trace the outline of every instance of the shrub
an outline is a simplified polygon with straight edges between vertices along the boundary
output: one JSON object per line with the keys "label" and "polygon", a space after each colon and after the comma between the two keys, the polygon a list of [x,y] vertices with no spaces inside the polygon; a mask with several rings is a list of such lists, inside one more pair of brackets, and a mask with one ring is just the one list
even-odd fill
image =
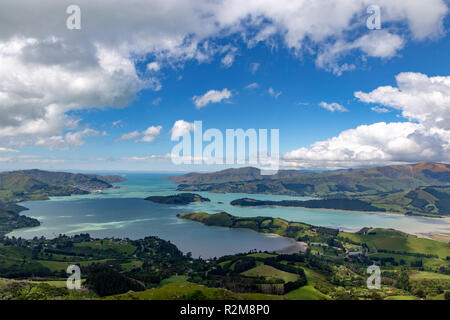
{"label": "shrub", "polygon": [[105,266],[97,265],[90,268],[86,280],[86,286],[91,289],[100,296],[105,296],[117,294],[125,293],[131,290],[134,291],[140,291],[145,290],[144,286],[135,280],[131,279],[112,269]]}
{"label": "shrub", "polygon": [[446,291],[444,295],[444,297],[446,300],[450,300],[450,291]]}

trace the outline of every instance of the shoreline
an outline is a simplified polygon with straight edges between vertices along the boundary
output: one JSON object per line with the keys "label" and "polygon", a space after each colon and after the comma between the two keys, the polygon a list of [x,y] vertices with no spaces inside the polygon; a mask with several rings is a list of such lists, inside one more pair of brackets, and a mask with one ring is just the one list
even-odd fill
{"label": "shoreline", "polygon": [[[266,233],[255,230],[248,228],[234,228],[223,226],[208,226],[211,227],[215,227],[231,229],[238,229],[247,230],[272,237],[278,237],[286,239],[291,245],[281,249],[273,251],[279,253],[283,252],[288,254],[301,252],[299,251],[307,249],[303,246],[309,247],[306,243],[298,241],[294,239],[274,233]],[[381,229],[390,229],[408,234],[408,235],[417,237],[418,238],[422,238],[450,244],[450,227],[449,225],[448,232],[442,232],[442,230],[438,230],[425,232],[416,232],[408,231],[408,232],[395,228],[386,228],[378,227]],[[329,227],[331,228],[339,230],[340,232],[355,233],[365,227],[355,229],[347,228],[343,228]],[[201,223],[203,222],[187,219],[185,220]],[[450,219],[446,217],[442,219],[448,220],[450,225]],[[184,219],[186,218],[181,218],[177,216],[180,219]]]}
{"label": "shoreline", "polygon": [[445,234],[441,233],[436,233],[431,232],[427,233],[419,233],[415,235],[419,238],[421,238],[428,239],[445,243],[450,244],[450,233]]}
{"label": "shoreline", "polygon": [[409,215],[402,213],[398,212],[378,211],[367,211],[342,209],[320,208],[312,208],[297,206],[292,206],[270,205],[261,205],[249,206],[233,205],[229,204],[233,207],[246,208],[256,208],[260,207],[265,208],[282,208],[293,209],[297,208],[311,210],[318,210],[334,212],[343,212],[363,214],[379,214],[392,215],[408,217],[426,218],[437,219],[445,219],[446,216],[437,215],[433,216],[427,215]]}
{"label": "shoreline", "polygon": [[[423,232],[422,230],[412,229],[407,226],[404,228],[393,228],[393,229],[404,232],[408,234],[416,236],[420,238],[426,238],[442,242],[449,242],[450,240],[450,217],[442,217],[438,220],[434,217],[426,216],[415,216],[405,215],[401,213],[391,213],[375,211],[360,211],[352,210],[311,208],[297,207],[299,209],[315,211],[326,211],[332,214],[336,212],[341,212],[357,214],[364,214],[375,215],[388,218],[393,217],[400,217],[420,219],[425,219],[431,221],[440,221],[449,224],[449,228],[427,228]],[[257,209],[258,207],[277,208],[296,209],[296,207],[291,207],[272,205],[265,206],[236,206],[234,207]],[[331,226],[327,227],[338,229],[342,231],[354,233],[360,230],[362,228],[351,228]],[[32,229],[40,226],[33,227],[29,227],[14,229],[3,235],[7,236],[14,231],[22,229]],[[21,214],[29,209],[25,206]],[[292,242],[292,239],[284,237],[289,241]],[[292,245],[297,248],[297,244],[293,243]],[[435,226],[442,226],[440,222]],[[51,201],[50,196],[46,201]],[[88,196],[91,194],[81,195],[84,196]],[[59,196],[51,198],[60,198]],[[327,226],[322,224],[318,226]],[[62,196],[61,198],[67,197],[68,196]],[[368,228],[372,226],[364,226]],[[25,213],[24,216],[28,216]],[[41,226],[41,221],[39,221],[39,222]],[[279,236],[279,235],[273,234]]]}
{"label": "shoreline", "polygon": [[288,254],[305,253],[309,247],[307,243],[295,240],[295,239],[279,236],[286,239],[292,244],[282,249],[274,251],[278,254]]}
{"label": "shoreline", "polygon": [[[305,253],[309,246],[306,242],[298,241],[292,238],[291,238],[274,233],[269,233],[259,232],[255,230],[246,228],[236,228],[224,227],[222,228],[247,230],[263,235],[270,237],[275,237],[284,239],[290,243],[291,244],[285,247],[274,251],[275,253],[280,254],[286,254]],[[216,227],[221,227],[219,226],[213,226]],[[191,221],[193,220],[188,220]],[[199,221],[194,221],[197,222]]]}
{"label": "shoreline", "polygon": [[[269,205],[248,206],[234,205],[229,204],[232,206],[242,208],[254,208],[263,207],[268,208],[272,207],[279,208],[298,208],[312,210],[338,211],[344,212],[359,213],[363,213],[382,214],[402,216],[408,217],[431,218],[436,219],[445,218],[448,216],[442,215],[436,215],[418,214],[408,215],[404,213],[400,212],[384,211],[370,211],[350,210],[342,209],[320,208],[312,208],[297,206],[299,207],[293,206]],[[296,201],[321,200],[325,200],[328,198],[323,198],[307,196],[303,196],[281,193],[247,193],[250,195],[254,195],[259,196],[263,195],[274,196],[284,196],[296,198],[310,198],[307,200],[299,200],[293,199]],[[242,192],[220,192],[200,190],[179,190],[177,186],[177,191],[184,192],[201,192],[213,194],[247,194]]]}
{"label": "shoreline", "polygon": [[[411,231],[413,230],[405,231],[401,230],[397,228],[381,228],[384,229],[392,229],[398,231],[403,232],[409,235],[416,236],[417,238],[428,239],[445,243],[449,243],[450,245],[450,225],[447,232],[443,230],[433,230],[424,232],[418,231]],[[341,228],[340,231],[350,233],[355,233],[359,231],[360,230],[355,229],[351,229]],[[450,218],[445,217],[444,219],[450,223]]]}
{"label": "shoreline", "polygon": [[22,200],[18,202],[14,202],[14,206],[15,205],[20,207],[20,211],[17,212],[18,215],[28,218],[35,219],[39,224],[35,226],[27,226],[18,228],[14,228],[10,230],[5,233],[0,233],[0,237],[8,237],[12,233],[19,230],[25,230],[29,229],[38,228],[42,226],[42,222],[38,219],[21,213],[30,210],[29,208],[23,205],[23,204],[27,202],[46,201],[52,201],[52,198],[59,198],[77,196],[81,196],[94,195],[103,194],[103,190],[107,190],[120,189],[120,186],[116,186],[113,182],[112,187],[101,189],[102,193],[91,193],[91,192],[84,194],[75,194],[56,196],[47,196],[42,199],[32,199]]}

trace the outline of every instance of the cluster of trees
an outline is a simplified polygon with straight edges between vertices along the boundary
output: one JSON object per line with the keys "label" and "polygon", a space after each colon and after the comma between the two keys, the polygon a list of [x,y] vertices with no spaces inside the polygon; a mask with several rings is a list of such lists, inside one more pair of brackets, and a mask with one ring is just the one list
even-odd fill
{"label": "cluster of trees", "polygon": [[208,279],[212,280],[211,286],[225,288],[234,292],[245,293],[253,293],[276,294],[283,294],[284,290],[284,281],[280,279],[269,280],[262,277],[261,278],[255,277],[247,277],[240,275],[235,274],[231,275],[219,276],[213,275],[209,275]]}
{"label": "cluster of trees", "polygon": [[419,258],[439,258],[439,256],[435,254],[428,254],[416,253],[401,251],[388,250],[382,249],[380,249],[376,250],[380,253],[384,253],[402,255],[411,256]]}
{"label": "cluster of trees", "polygon": [[302,278],[292,282],[288,282],[284,284],[284,294],[285,294],[292,291],[297,289],[305,285],[306,285],[306,279]]}
{"label": "cluster of trees", "polygon": [[255,267],[256,265],[256,261],[254,258],[250,257],[246,257],[245,259],[242,259],[238,261],[234,264],[234,272],[237,273],[241,273],[251,269]]}
{"label": "cluster of trees", "polygon": [[[67,262],[67,266],[71,264],[78,264],[83,261],[100,260],[107,260],[103,265],[90,268],[82,268],[82,275],[90,274],[87,284],[100,295],[108,293],[120,293],[123,288],[143,288],[139,286],[135,287],[135,283],[140,283],[146,287],[151,287],[159,284],[161,280],[177,274],[187,274],[191,270],[196,271],[205,269],[207,264],[204,260],[195,259],[183,254],[175,245],[156,237],[148,237],[144,239],[134,241],[127,239],[93,239],[87,233],[71,237],[61,235],[53,239],[48,240],[42,237],[28,240],[20,238],[0,238],[0,277],[11,278],[53,277],[62,278],[67,278],[66,269],[52,271],[41,263],[42,260],[49,261]],[[134,268],[122,268],[122,265],[137,260],[141,260]],[[111,288],[106,275],[113,277],[116,281]]]}
{"label": "cluster of trees", "polygon": [[107,296],[117,294],[125,293],[131,290],[134,291],[141,291],[146,289],[145,285],[134,279],[130,278],[108,266],[100,264],[96,264],[88,267],[83,270],[87,275],[85,285],[100,296]]}

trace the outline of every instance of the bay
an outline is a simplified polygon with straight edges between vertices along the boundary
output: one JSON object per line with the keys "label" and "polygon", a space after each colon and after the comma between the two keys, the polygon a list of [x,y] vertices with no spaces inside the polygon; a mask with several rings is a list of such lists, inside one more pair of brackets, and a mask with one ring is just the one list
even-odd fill
{"label": "bay", "polygon": [[233,215],[246,217],[265,216],[277,217],[292,221],[297,221],[349,231],[356,231],[364,227],[375,227],[392,228],[414,234],[435,233],[450,234],[450,219],[423,218],[389,214],[298,208],[264,207],[250,208],[233,207],[229,203],[233,200],[246,197],[264,200],[284,200],[291,199],[304,200],[309,198],[287,196],[243,194],[218,194],[198,192],[202,196],[209,198],[212,202],[194,203],[182,206],[157,204],[143,199],[153,195],[168,195],[177,193],[175,184],[163,178],[163,174],[125,174],[127,181],[117,184],[121,188],[108,190],[101,194],[79,195],[67,197],[55,197],[48,201],[25,202],[20,204],[30,209],[21,213],[41,220],[41,226],[35,228],[15,230],[9,236],[28,238],[43,236],[50,238],[63,234],[71,235],[85,232],[95,237],[111,237],[137,239],[152,235],[172,242],[184,252],[192,252],[193,256],[211,257],[244,252],[255,249],[272,251],[282,249],[291,245],[290,241],[281,237],[259,234],[250,230],[233,229],[217,227],[208,227],[196,222],[179,219],[175,215],[186,212],[201,211],[211,213],[225,211]]}

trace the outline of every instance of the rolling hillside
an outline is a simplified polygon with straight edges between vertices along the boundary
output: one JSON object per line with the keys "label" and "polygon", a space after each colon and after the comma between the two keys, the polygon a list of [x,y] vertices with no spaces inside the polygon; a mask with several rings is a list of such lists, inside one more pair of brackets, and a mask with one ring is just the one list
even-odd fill
{"label": "rolling hillside", "polygon": [[370,203],[374,206],[384,211],[391,212],[397,212],[409,215],[435,215],[446,216],[450,215],[450,186],[431,186],[427,187],[421,187],[411,190],[393,193],[387,193],[374,196],[361,197],[360,199]]}

